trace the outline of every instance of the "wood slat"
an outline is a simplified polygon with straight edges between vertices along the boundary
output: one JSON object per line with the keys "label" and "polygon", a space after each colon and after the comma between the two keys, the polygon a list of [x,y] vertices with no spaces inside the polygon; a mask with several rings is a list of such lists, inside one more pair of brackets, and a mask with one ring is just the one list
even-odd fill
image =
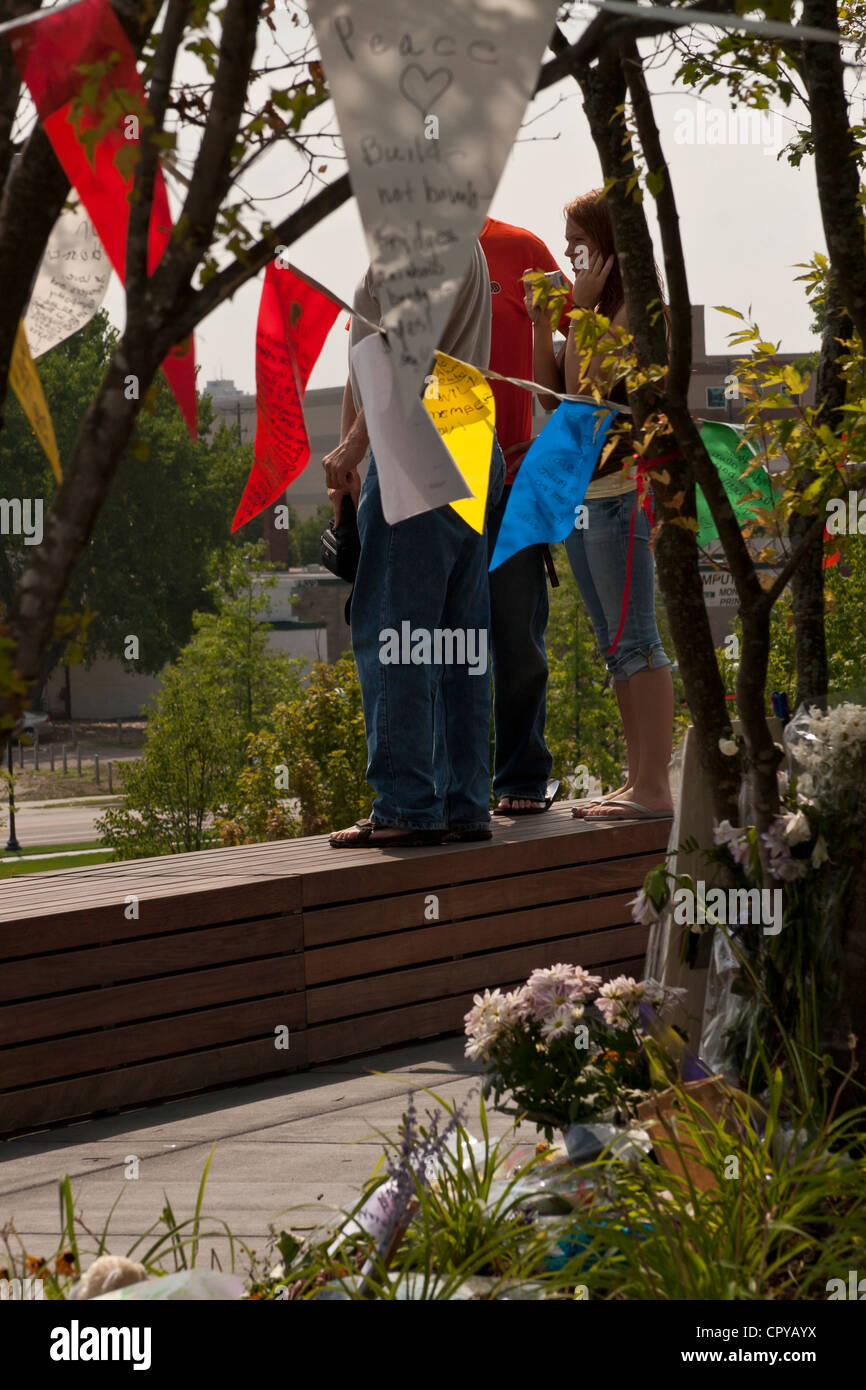
{"label": "wood slat", "polygon": [[213,1087],[222,1087],[238,1082],[296,1072],[308,1065],[305,1033],[292,1034],[290,1050],[276,1053],[271,1040],[266,1039],[208,1050],[199,1053],[126,1067],[114,1071],[41,1086],[0,1096],[0,1136],[28,1131],[41,1126],[171,1098]]}
{"label": "wood slat", "polygon": [[435,892],[437,884],[455,884],[481,878],[507,877],[515,874],[666,850],[671,821],[649,821],[592,827],[567,815],[567,822],[562,820],[563,808],[553,808],[543,816],[524,819],[549,821],[556,810],[561,821],[557,832],[551,820],[548,836],[494,831],[494,841],[477,844],[455,845],[415,850],[367,852],[366,860],[350,865],[342,857],[356,857],[348,851],[340,851],[337,867],[328,859],[322,866],[327,872],[306,871],[302,878],[303,909],[341,902],[354,904],[363,899],[415,891]]}
{"label": "wood slat", "polygon": [[[505,911],[557,903],[571,903],[576,910],[583,911],[583,901],[604,894],[628,890],[633,897],[649,870],[659,862],[658,853],[593,865],[577,865],[541,872],[443,887],[436,890],[440,923],[457,922]],[[424,930],[431,925],[424,917],[426,893],[417,893],[358,903],[348,913],[345,907],[306,910],[303,915],[305,951],[322,949],[330,944],[362,938],[369,943],[371,937],[401,930]]]}
{"label": "wood slat", "polygon": [[[94,989],[46,1002],[0,1006],[0,1047],[54,1036],[58,1037],[97,1026],[101,1028],[194,1008],[304,990],[303,962],[300,953],[197,971],[126,985]],[[0,1079],[2,1075],[2,1056],[0,1052]]]}
{"label": "wood slat", "polygon": [[305,1025],[303,994],[295,993],[156,1019],[69,1037],[60,1041],[42,1042],[4,1049],[0,1054],[0,1075],[4,1092],[16,1086],[32,1085],[88,1072],[124,1067],[146,1060],[270,1036],[274,1048],[275,1028],[281,1025],[297,1031]]}
{"label": "wood slat", "polygon": [[35,999],[88,988],[155,976],[162,976],[199,966],[206,967],[221,961],[237,961],[292,952],[300,948],[302,941],[301,916],[293,914],[264,920],[126,941],[114,945],[62,952],[52,955],[8,962],[0,971],[0,1001]]}
{"label": "wood slat", "polygon": [[499,986],[508,981],[525,980],[533,969],[563,961],[588,966],[632,956],[645,945],[648,929],[639,923],[586,936],[574,936],[553,941],[543,941],[509,950],[487,953],[449,962],[352,980],[340,985],[323,986],[307,990],[307,1018],[309,1026],[341,1017],[347,1017],[405,1004],[410,1001]]}
{"label": "wood slat", "polygon": [[308,951],[305,955],[305,977],[308,988],[340,980],[353,979],[406,965],[432,962],[438,959],[495,951],[512,945],[527,944],[560,936],[573,936],[578,921],[581,933],[632,923],[627,906],[631,892],[575,903],[569,902],[455,923],[444,922],[410,931]]}
{"label": "wood slat", "polygon": [[47,908],[32,900],[26,913],[9,920],[0,911],[0,960],[9,960],[67,948],[135,938],[145,933],[167,933],[219,923],[240,922],[246,919],[295,912],[300,906],[300,880],[278,878],[251,884],[214,885],[198,881],[185,888],[180,884],[171,895],[139,898],[139,919],[125,917],[125,896],[136,888],[121,884],[112,905],[78,903],[71,898]]}

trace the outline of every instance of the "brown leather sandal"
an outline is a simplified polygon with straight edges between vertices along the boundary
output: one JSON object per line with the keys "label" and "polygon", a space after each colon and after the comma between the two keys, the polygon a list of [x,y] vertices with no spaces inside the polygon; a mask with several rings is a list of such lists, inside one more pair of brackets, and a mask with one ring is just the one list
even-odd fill
{"label": "brown leather sandal", "polygon": [[337,849],[366,848],[413,847],[442,844],[448,832],[445,828],[439,829],[426,829],[409,827],[385,826],[368,817],[355,823],[355,828],[359,831],[358,835],[349,840],[337,840],[334,834],[329,837],[330,847]]}

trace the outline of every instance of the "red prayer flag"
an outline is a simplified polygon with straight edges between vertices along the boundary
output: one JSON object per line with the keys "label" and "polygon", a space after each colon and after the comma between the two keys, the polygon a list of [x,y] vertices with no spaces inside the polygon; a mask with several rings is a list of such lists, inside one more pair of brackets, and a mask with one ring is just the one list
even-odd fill
{"label": "red prayer flag", "polygon": [[[123,153],[138,142],[138,127],[145,108],[145,96],[133,48],[107,0],[85,0],[73,8],[42,17],[10,34],[9,42],[22,78],[27,85],[56,156],[87,211],[115,271],[124,283],[130,193],[133,182],[131,173],[123,173]],[[191,335],[187,342],[176,346],[161,365],[192,435],[196,437],[195,349]],[[162,170],[156,169],[148,248],[148,274],[152,274],[159,262],[173,227]]]}
{"label": "red prayer flag", "polygon": [[231,528],[233,532],[271,505],[306,467],[311,453],[301,405],[310,374],[339,311],[338,305],[273,260],[266,270],[257,324],[256,347],[256,395],[257,423],[253,466]]}

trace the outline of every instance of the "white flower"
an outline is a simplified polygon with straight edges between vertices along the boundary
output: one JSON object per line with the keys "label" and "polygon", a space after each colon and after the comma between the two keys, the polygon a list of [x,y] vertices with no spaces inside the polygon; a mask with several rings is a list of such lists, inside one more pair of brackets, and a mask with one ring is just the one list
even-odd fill
{"label": "white flower", "polygon": [[596,986],[600,983],[601,977],[591,975],[580,966],[560,963],[548,968],[541,968],[532,972],[524,989],[525,1011],[542,1022],[559,1010],[579,1003],[592,997]]}
{"label": "white flower", "polygon": [[507,993],[503,998],[499,1007],[498,1018],[500,1027],[506,1027],[523,1021],[526,1015],[527,1003],[525,986],[520,989]]}
{"label": "white flower", "polygon": [[468,1039],[465,1053],[467,1057],[477,1058],[485,1056],[488,1048],[495,1039],[502,1025],[503,1009],[507,1013],[511,1007],[508,1003],[508,999],[498,988],[493,991],[485,990],[483,995],[475,994],[473,1003],[474,1007],[464,1016],[465,1030]]}
{"label": "white flower", "polygon": [[811,864],[813,868],[817,868],[829,859],[829,854],[826,842],[823,836],[819,835],[817,839],[811,855]]}
{"label": "white flower", "polygon": [[788,813],[783,816],[784,824],[782,828],[782,834],[787,844],[792,847],[797,844],[810,840],[813,834],[808,818],[801,809],[795,812]]}
{"label": "white flower", "polygon": [[713,833],[714,844],[726,847],[736,864],[748,870],[751,852],[749,842],[743,830],[732,826],[729,821],[724,820],[714,826]]}
{"label": "white flower", "polygon": [[646,894],[642,887],[635,898],[629,901],[628,905],[634,922],[645,925],[651,925],[659,920],[659,914],[652,900]]}
{"label": "white flower", "polygon": [[549,1015],[542,1027],[542,1035],[545,1040],[549,1041],[557,1037],[566,1035],[573,1032],[575,1023],[583,1015],[583,1005],[573,1007],[564,1006]]}
{"label": "white flower", "polygon": [[726,756],[731,757],[736,756],[738,752],[738,745],[733,739],[721,738],[718,741],[719,750]]}
{"label": "white flower", "polygon": [[644,998],[648,982],[637,982],[631,977],[619,976],[603,985],[595,1002],[598,1010],[610,1026],[622,1020],[630,1021],[630,1015],[636,1005]]}

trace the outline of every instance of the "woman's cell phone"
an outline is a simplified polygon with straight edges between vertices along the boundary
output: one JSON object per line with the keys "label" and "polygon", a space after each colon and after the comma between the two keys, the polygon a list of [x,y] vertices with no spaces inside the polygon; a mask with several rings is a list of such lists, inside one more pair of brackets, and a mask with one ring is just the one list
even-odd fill
{"label": "woman's cell phone", "polygon": [[544,277],[548,284],[552,287],[566,286],[566,280],[564,274],[558,270],[545,272]]}

